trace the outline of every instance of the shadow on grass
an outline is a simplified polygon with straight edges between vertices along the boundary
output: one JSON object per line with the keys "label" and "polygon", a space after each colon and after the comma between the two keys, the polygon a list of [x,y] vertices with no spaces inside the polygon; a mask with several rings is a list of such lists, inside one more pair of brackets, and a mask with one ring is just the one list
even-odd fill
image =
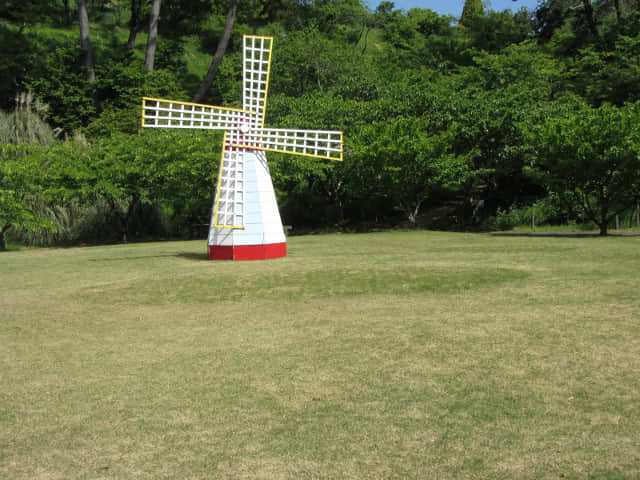
{"label": "shadow on grass", "polygon": [[96,258],[88,259],[89,262],[100,262],[123,261],[128,261],[146,259],[167,257],[171,257],[175,255],[172,254],[163,254],[159,255],[150,255],[136,256],[116,257],[100,258]]}
{"label": "shadow on grass", "polygon": [[492,232],[489,234],[493,236],[532,237],[544,237],[567,238],[592,238],[600,236],[598,233],[582,232]]}
{"label": "shadow on grass", "polygon": [[206,253],[183,252],[183,253],[176,254],[175,257],[182,258],[189,260],[198,261],[209,261],[208,254]]}
{"label": "shadow on grass", "polygon": [[611,237],[631,237],[640,236],[640,234],[631,232],[627,233],[623,232],[609,233],[607,235],[603,236],[598,233],[590,232],[517,232],[490,232],[490,235],[495,236],[533,237],[544,237],[567,238],[591,238],[600,237],[604,238]]}

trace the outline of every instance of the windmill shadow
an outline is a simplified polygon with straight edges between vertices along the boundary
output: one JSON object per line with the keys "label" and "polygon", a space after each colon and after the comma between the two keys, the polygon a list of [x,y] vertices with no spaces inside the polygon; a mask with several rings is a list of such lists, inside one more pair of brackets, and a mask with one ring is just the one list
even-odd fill
{"label": "windmill shadow", "polygon": [[175,257],[182,258],[187,260],[198,261],[209,261],[209,258],[207,253],[205,252],[201,253],[187,252],[182,252],[184,253],[179,253],[175,255]]}

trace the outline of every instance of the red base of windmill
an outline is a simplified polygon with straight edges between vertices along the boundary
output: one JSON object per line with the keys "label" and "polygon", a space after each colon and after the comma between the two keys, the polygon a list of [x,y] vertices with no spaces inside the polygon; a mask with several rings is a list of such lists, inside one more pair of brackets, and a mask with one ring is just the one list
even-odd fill
{"label": "red base of windmill", "polygon": [[224,246],[209,245],[209,260],[260,260],[280,258],[287,255],[286,243],[276,243],[278,244],[254,245],[246,245]]}

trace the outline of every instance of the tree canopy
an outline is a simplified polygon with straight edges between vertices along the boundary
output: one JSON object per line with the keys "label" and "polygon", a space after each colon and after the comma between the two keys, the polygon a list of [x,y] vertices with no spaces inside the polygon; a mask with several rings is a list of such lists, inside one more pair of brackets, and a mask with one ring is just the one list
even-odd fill
{"label": "tree canopy", "polygon": [[361,230],[399,226],[463,229],[507,228],[535,207],[544,209],[547,221],[592,224],[605,233],[614,215],[632,217],[639,201],[638,129],[640,110],[640,4],[635,0],[542,0],[535,10],[493,11],[478,0],[467,0],[460,18],[442,16],[428,9],[399,10],[388,0],[371,12],[359,0],[211,0],[5,1],[0,8],[0,228],[15,241],[36,244],[115,241],[188,236],[209,219],[222,138],[214,133],[141,131],[139,116],[142,96],[170,98],[238,108],[241,102],[241,38],[244,33],[275,37],[266,121],[275,127],[343,129],[346,146],[343,163],[328,163],[269,155],[284,222],[296,232],[333,229]]}

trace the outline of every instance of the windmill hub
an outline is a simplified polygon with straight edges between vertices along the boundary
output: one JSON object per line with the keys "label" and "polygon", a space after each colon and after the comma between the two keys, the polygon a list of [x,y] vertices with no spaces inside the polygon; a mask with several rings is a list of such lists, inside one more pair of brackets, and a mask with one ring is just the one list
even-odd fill
{"label": "windmill hub", "polygon": [[250,127],[248,123],[242,123],[239,128],[239,129],[241,133],[246,134],[250,132]]}

